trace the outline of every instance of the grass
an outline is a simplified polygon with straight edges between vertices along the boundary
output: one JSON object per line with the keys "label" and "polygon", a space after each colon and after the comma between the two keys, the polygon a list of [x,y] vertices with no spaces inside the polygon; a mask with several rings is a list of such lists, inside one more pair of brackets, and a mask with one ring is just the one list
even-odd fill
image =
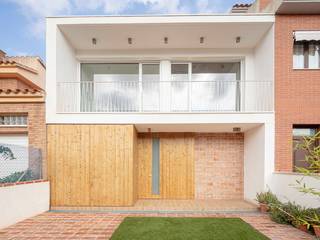
{"label": "grass", "polygon": [[126,217],[112,236],[111,240],[151,240],[207,240],[211,239],[218,240],[265,240],[269,239],[242,220],[238,218],[178,218],[156,217]]}

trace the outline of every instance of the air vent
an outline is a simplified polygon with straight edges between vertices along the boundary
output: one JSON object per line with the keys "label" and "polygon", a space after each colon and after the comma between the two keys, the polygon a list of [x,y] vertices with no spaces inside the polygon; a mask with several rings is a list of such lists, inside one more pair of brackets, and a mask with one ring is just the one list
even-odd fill
{"label": "air vent", "polygon": [[241,132],[241,128],[239,127],[234,127],[233,130],[233,132]]}

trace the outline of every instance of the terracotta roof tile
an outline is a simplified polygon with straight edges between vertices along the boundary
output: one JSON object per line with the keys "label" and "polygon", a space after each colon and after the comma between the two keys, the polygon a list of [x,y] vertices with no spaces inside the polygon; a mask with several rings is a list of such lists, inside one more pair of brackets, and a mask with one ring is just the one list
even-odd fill
{"label": "terracotta roof tile", "polygon": [[234,3],[233,8],[247,8],[251,6],[253,4],[235,4]]}
{"label": "terracotta roof tile", "polygon": [[0,95],[43,95],[44,93],[44,92],[37,89],[0,89]]}

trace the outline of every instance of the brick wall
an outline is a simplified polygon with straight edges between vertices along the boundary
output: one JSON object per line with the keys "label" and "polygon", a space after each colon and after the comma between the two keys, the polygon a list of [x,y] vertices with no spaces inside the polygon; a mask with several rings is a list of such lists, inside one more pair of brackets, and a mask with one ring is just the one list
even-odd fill
{"label": "brick wall", "polygon": [[293,52],[293,30],[320,30],[320,15],[276,15],[275,34],[275,84],[276,136],[276,160],[275,167],[276,171],[292,171],[293,167],[292,156],[292,124],[320,124],[320,70],[293,70],[292,58]]}
{"label": "brick wall", "polygon": [[261,11],[265,9],[270,3],[272,0],[260,0],[259,5],[259,10]]}
{"label": "brick wall", "polygon": [[[29,147],[39,149],[41,149],[43,162],[43,177],[45,180],[47,176],[46,157],[46,136],[45,113],[45,104],[42,102],[38,103],[20,103],[0,104],[0,114],[7,113],[22,113],[27,114],[28,118],[28,125],[26,129],[20,128],[16,128],[0,127],[0,133],[16,133],[27,132],[28,134]],[[33,165],[30,162],[29,165]]]}
{"label": "brick wall", "polygon": [[243,199],[243,172],[244,150],[244,134],[222,133],[211,133],[209,134],[198,134],[195,138],[195,195],[196,199]]}

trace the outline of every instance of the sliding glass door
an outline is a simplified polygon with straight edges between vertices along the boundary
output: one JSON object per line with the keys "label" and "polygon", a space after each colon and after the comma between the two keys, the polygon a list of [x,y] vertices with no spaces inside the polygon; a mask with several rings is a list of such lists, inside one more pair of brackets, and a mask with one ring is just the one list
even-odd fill
{"label": "sliding glass door", "polygon": [[139,64],[123,63],[125,64],[95,64],[87,63],[81,65],[81,111],[104,112],[131,112],[139,110]]}
{"label": "sliding glass door", "polygon": [[191,97],[192,106],[191,104],[192,111],[206,112],[217,111],[234,111],[239,110],[240,102],[240,97],[239,84],[238,80],[240,80],[240,63],[192,63],[192,99]]}
{"label": "sliding glass door", "polygon": [[167,61],[163,63],[85,63],[81,64],[81,81],[71,84],[80,85],[80,108],[82,112],[205,112],[236,111],[240,110],[240,62],[228,63],[199,62],[179,63],[171,63]]}

